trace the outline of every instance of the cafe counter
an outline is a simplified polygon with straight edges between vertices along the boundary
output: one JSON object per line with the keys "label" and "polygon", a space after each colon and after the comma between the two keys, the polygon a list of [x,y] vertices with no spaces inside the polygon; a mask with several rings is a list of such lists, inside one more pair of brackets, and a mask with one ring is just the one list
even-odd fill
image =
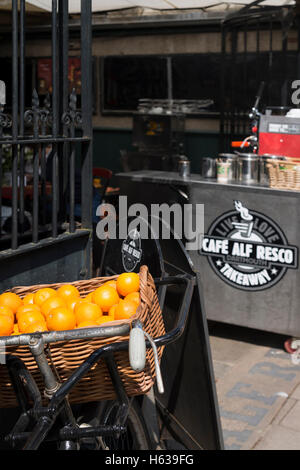
{"label": "cafe counter", "polygon": [[177,173],[157,171],[140,171],[117,174],[121,187],[120,194],[128,197],[127,204],[144,203],[150,215],[154,204],[180,204],[182,219],[182,232],[185,236],[185,244],[192,262],[195,272],[199,273],[203,287],[205,309],[207,319],[296,337],[300,335],[300,274],[298,266],[298,252],[300,244],[300,192],[291,190],[277,190],[258,184],[254,186],[236,183],[221,184],[215,180],[206,180],[196,174],[183,178]]}

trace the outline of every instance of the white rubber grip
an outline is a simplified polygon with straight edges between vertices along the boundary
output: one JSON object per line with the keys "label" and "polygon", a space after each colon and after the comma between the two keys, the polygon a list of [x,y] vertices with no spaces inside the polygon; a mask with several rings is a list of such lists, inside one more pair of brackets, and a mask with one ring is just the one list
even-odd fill
{"label": "white rubber grip", "polygon": [[133,328],[130,333],[129,346],[129,359],[132,369],[138,372],[143,370],[145,368],[146,358],[146,343],[144,333],[141,328]]}

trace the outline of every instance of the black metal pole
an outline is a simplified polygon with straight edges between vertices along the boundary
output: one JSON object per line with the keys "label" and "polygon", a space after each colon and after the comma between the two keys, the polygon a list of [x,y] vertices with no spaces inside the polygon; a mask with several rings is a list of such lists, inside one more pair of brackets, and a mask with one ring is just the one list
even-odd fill
{"label": "black metal pole", "polygon": [[[70,196],[70,233],[74,233],[76,229],[75,222],[75,144],[71,144],[70,162],[69,171]],[[72,129],[71,132],[74,132],[74,129]]]}
{"label": "black metal pole", "polygon": [[[59,130],[59,115],[58,100],[59,96],[58,85],[58,62],[57,57],[58,53],[57,46],[58,46],[57,41],[58,26],[57,17],[57,0],[52,0],[52,108],[53,112],[52,133],[54,138],[57,138]],[[55,142],[53,146],[52,177],[52,235],[55,239],[58,234],[58,193],[59,189],[58,178],[58,146]]]}
{"label": "black metal pole", "polygon": [[[71,143],[70,161],[69,168],[69,175],[70,195],[69,193],[70,201],[70,232],[73,233],[75,232],[75,174],[75,143]],[[76,107],[77,99],[76,94],[74,89],[70,97],[70,109],[73,108],[73,112],[76,113]],[[71,122],[70,135],[73,139],[75,136],[75,123]]]}
{"label": "black metal pole", "polygon": [[[17,140],[18,134],[18,0],[12,0],[12,138]],[[18,245],[18,146],[14,144],[12,146],[12,246],[11,244],[13,250],[17,249]]]}
{"label": "black metal pole", "polygon": [[[37,243],[39,236],[39,152],[40,148],[38,144],[34,145],[33,174],[33,202],[32,225],[32,239],[33,243]],[[34,138],[38,139],[39,133],[39,99],[36,90],[34,90],[32,99],[33,121],[33,132]]]}
{"label": "black metal pole", "polygon": [[92,258],[91,254],[92,246],[92,210],[93,188],[93,180],[92,171],[93,165],[92,142],[92,51],[92,15],[91,0],[81,0],[81,56],[82,86],[81,90],[82,102],[82,125],[83,135],[89,138],[88,142],[82,145],[81,172],[81,219],[82,227],[90,230],[90,241],[87,250],[87,269],[86,276],[89,276],[92,270]]}
{"label": "black metal pole", "polygon": [[[25,18],[26,14],[25,5],[25,0],[20,0],[20,104],[19,135],[23,137],[24,135],[24,124],[25,102],[25,89],[26,85],[25,80]],[[19,217],[20,227],[20,231],[23,232],[24,228],[24,213],[25,209],[24,200],[24,178],[25,174],[24,167],[24,147],[22,144],[20,147],[20,212]]]}
{"label": "black metal pole", "polygon": [[92,56],[91,52],[92,42],[92,29],[91,0],[81,0],[81,54],[82,90],[81,94],[82,98],[82,127],[84,136],[89,137],[90,141],[82,145],[82,161],[81,182],[82,192],[81,197],[82,225],[85,228],[92,228],[92,112]]}
{"label": "black metal pole", "polygon": [[[68,16],[69,4],[69,0],[59,0],[58,4],[59,14],[59,80],[60,84],[59,97],[59,115],[62,116],[67,110],[68,106],[69,84],[68,77],[69,59],[68,55],[69,47],[69,20]],[[65,220],[67,207],[68,193],[68,143],[65,142],[59,146],[59,184],[60,188],[59,197],[59,219]],[[66,135],[66,129],[62,122],[60,122],[60,135]]]}
{"label": "black metal pole", "polygon": [[271,84],[273,79],[272,75],[273,61],[273,22],[271,18],[270,22],[269,37],[269,41],[268,62],[268,72],[267,76],[266,97],[266,104],[270,106],[271,88]]}
{"label": "black metal pole", "polygon": [[226,69],[226,28],[222,23],[221,30],[221,60],[220,83],[220,132],[219,149],[220,153],[225,151],[225,143],[226,139],[225,130],[226,125],[225,124],[226,115],[225,102],[225,91]]}
{"label": "black metal pole", "polygon": [[256,74],[257,88],[261,81],[260,76],[261,78],[261,68],[260,63],[261,63],[260,44],[260,23],[258,19],[256,27]]}
{"label": "black metal pole", "polygon": [[231,75],[230,79],[231,81],[231,87],[230,108],[231,106],[230,112],[231,116],[230,129],[230,142],[232,141],[235,135],[236,129],[236,115],[237,111],[236,104],[236,65],[237,41],[237,28],[233,28],[231,32],[231,71],[230,69]]}
{"label": "black metal pole", "polygon": [[248,98],[248,83],[247,79],[248,75],[247,70],[247,60],[248,56],[247,52],[248,34],[248,24],[246,20],[245,25],[245,27],[243,33],[243,41],[244,45],[243,58],[243,82],[242,91],[243,95],[241,98],[243,103],[242,107],[243,115],[243,134],[248,136],[249,130],[247,125],[246,127],[246,123],[248,123],[248,119],[247,115],[249,112],[248,101],[247,96]]}
{"label": "black metal pole", "polygon": [[298,47],[297,56],[296,73],[296,78],[299,79],[300,77],[300,16],[298,13],[297,18],[296,24],[297,28],[297,43]]}
{"label": "black metal pole", "polygon": [[288,35],[288,27],[283,18],[282,23],[282,56],[283,64],[282,79],[281,100],[281,105],[283,106],[287,106],[288,102],[288,91],[287,86],[288,88],[287,71],[287,62],[288,64],[287,57]]}
{"label": "black metal pole", "polygon": [[[41,145],[41,199],[42,219],[42,223],[44,227],[47,222],[47,190],[46,186],[47,180],[47,163],[46,159],[47,157],[46,152],[46,148],[50,145],[45,143]],[[44,100],[43,107],[44,118],[42,119],[41,132],[42,136],[46,136],[47,127],[50,111],[50,96],[48,92]]]}
{"label": "black metal pole", "polygon": [[44,416],[39,419],[37,423],[25,444],[23,448],[23,450],[37,450],[42,442],[43,442],[47,435],[51,429],[54,423],[54,419],[49,418],[45,416]]}
{"label": "black metal pole", "polygon": [[[3,155],[2,145],[0,143],[0,214],[2,214],[2,194],[3,176],[3,165],[2,161]],[[3,129],[1,125],[0,127],[0,138],[1,138],[3,133]],[[0,223],[0,238],[2,235],[2,228]]]}

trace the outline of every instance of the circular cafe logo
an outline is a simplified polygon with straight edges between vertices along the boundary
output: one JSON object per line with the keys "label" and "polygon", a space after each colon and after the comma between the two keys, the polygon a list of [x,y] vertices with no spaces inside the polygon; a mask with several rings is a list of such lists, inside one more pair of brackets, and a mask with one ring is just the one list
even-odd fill
{"label": "circular cafe logo", "polygon": [[285,235],[275,222],[257,211],[249,210],[239,201],[235,201],[235,210],[225,213],[213,222],[207,233],[203,238],[201,249],[201,254],[207,256],[211,266],[219,277],[232,286],[243,290],[252,291],[264,290],[276,284],[284,275],[289,268],[297,269],[298,265],[298,251],[297,247],[289,245]]}
{"label": "circular cafe logo", "polygon": [[141,260],[142,254],[140,233],[135,229],[128,234],[127,239],[123,241],[121,249],[122,255],[122,263],[124,268],[126,272],[132,272],[136,267]]}

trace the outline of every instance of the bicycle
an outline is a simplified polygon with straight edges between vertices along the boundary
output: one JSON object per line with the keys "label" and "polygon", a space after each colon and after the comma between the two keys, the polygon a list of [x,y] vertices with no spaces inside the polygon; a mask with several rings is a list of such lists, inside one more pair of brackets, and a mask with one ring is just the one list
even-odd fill
{"label": "bicycle", "polygon": [[[36,450],[44,446],[50,446],[64,450],[86,449],[109,450],[131,450],[135,449],[146,450],[154,447],[139,405],[139,397],[128,397],[118,371],[115,359],[116,353],[128,350],[131,367],[138,372],[145,366],[146,349],[153,348],[158,392],[163,393],[163,385],[156,348],[164,347],[180,338],[185,328],[195,284],[194,276],[186,273],[177,275],[154,279],[162,312],[167,287],[184,285],[184,292],[176,324],[170,331],[159,337],[153,339],[144,330],[140,320],[133,323],[131,331],[128,324],[76,330],[64,332],[48,332],[8,337],[0,340],[0,347],[14,346],[22,344],[28,346],[42,375],[45,387],[45,394],[50,402],[44,407],[40,391],[34,379],[22,360],[12,355],[8,356],[6,363],[21,411],[21,414],[10,433],[4,439],[13,449]],[[130,335],[130,339],[103,346],[93,352],[71,375],[67,380],[61,383],[48,362],[45,353],[45,346],[56,342],[80,339],[121,337]],[[118,400],[71,406],[68,395],[74,387],[90,370],[99,360],[105,360]]]}

